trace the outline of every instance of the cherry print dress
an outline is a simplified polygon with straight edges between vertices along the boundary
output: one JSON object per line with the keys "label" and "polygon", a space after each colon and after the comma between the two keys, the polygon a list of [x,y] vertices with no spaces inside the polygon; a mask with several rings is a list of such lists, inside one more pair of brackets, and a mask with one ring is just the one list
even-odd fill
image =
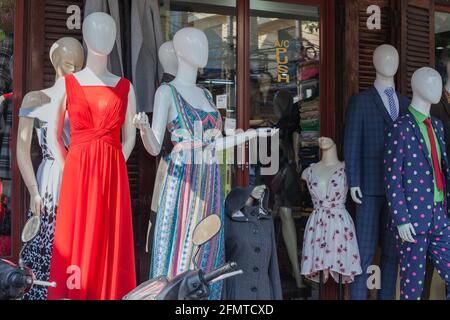
{"label": "cherry print dress", "polygon": [[347,179],[345,171],[345,165],[340,166],[333,174],[330,179],[326,196],[318,189],[318,181],[314,174],[313,165],[307,169],[307,183],[314,205],[314,211],[308,221],[305,232],[302,256],[302,275],[315,282],[320,282],[320,272],[323,271],[324,282],[327,282],[330,276],[337,282],[339,281],[339,276],[342,275],[342,282],[346,284],[354,281],[355,276],[362,274],[360,259],[359,250],[353,221],[345,206],[348,190]]}

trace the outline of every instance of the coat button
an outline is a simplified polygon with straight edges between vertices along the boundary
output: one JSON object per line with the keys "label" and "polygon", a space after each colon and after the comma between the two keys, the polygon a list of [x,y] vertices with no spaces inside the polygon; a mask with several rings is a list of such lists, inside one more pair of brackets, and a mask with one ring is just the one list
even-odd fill
{"label": "coat button", "polygon": [[261,251],[262,250],[258,247],[255,248],[255,253],[259,254]]}
{"label": "coat button", "polygon": [[256,293],[258,290],[258,288],[254,287],[250,290],[254,293]]}
{"label": "coat button", "polygon": [[256,273],[260,272],[259,271],[259,269],[260,268],[257,267],[253,268],[253,271]]}
{"label": "coat button", "polygon": [[253,234],[257,235],[259,233],[258,229],[254,228],[256,229],[253,229]]}

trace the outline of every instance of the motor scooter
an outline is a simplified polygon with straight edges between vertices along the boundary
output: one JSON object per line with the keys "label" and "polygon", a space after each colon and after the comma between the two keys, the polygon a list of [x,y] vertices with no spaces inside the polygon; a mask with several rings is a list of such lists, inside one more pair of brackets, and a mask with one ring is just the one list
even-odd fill
{"label": "motor scooter", "polygon": [[37,280],[31,269],[25,265],[25,263],[22,257],[24,251],[33,240],[39,235],[41,226],[40,217],[35,216],[28,221],[23,229],[21,237],[22,243],[22,248],[19,257],[19,262],[17,265],[10,261],[2,259],[0,259],[0,300],[21,300],[27,292],[34,286],[56,287],[56,283],[45,282]]}
{"label": "motor scooter", "polygon": [[193,236],[193,242],[197,249],[196,253],[193,258],[192,265],[196,266],[195,270],[191,270],[179,275],[170,281],[167,277],[161,277],[147,281],[125,296],[123,300],[165,300],[176,301],[183,300],[188,301],[207,300],[210,294],[210,286],[215,283],[243,273],[242,269],[238,271],[236,263],[231,262],[218,269],[206,274],[198,267],[198,263],[195,262],[201,247],[218,235],[222,227],[222,223],[220,217],[216,215],[211,215],[200,222],[194,231]]}

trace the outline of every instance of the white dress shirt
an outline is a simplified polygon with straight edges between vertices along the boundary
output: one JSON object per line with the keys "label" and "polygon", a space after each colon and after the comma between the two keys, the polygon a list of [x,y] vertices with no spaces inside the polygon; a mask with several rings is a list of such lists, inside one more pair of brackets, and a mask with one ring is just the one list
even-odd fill
{"label": "white dress shirt", "polygon": [[[374,86],[378,92],[388,113],[390,114],[389,98],[385,92],[386,89],[390,88],[377,79],[374,84]],[[396,93],[396,91],[394,95],[394,99],[398,114],[400,114],[400,110],[398,97]],[[395,86],[392,88],[395,90]]]}

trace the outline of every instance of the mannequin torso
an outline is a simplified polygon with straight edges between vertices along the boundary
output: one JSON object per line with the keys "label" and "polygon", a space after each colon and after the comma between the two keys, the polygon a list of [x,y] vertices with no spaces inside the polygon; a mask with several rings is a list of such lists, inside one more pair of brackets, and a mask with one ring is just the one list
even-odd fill
{"label": "mannequin torso", "polygon": [[[197,110],[209,113],[215,112],[204,91],[196,85],[198,72],[199,69],[206,67],[208,61],[209,49],[208,41],[205,34],[200,30],[193,28],[186,28],[177,32],[173,41],[178,58],[178,69],[176,79],[171,83],[185,100],[189,104]],[[152,155],[156,156],[160,153],[166,130],[167,125],[178,117],[177,110],[173,104],[174,99],[172,90],[168,86],[163,86],[158,89],[155,98],[155,105],[153,117],[153,123],[151,127],[149,121],[147,114],[142,113],[135,117],[134,124],[137,128],[141,130],[141,135],[146,150]],[[252,132],[234,136],[230,139],[220,138],[216,140],[216,150],[218,151],[238,145],[246,141],[246,139],[252,139],[258,136],[257,132]],[[272,135],[276,134],[277,130],[269,132]],[[266,136],[268,131],[263,131]]]}
{"label": "mannequin torso", "polygon": [[[339,160],[337,155],[337,151],[335,143],[331,139],[325,138],[319,138],[319,144],[323,153],[321,161],[314,165],[311,169],[318,182],[318,188],[321,192],[322,195],[327,195],[331,178],[336,172],[340,168],[345,164]],[[302,175],[302,180],[307,180],[308,176],[308,170],[305,170]]]}

